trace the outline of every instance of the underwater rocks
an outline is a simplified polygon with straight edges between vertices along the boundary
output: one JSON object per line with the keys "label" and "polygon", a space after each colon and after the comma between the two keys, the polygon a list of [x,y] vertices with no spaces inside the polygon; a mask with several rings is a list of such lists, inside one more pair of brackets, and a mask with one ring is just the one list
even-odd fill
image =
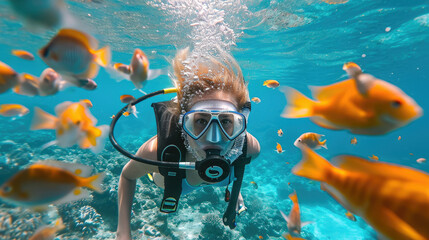
{"label": "underwater rocks", "polygon": [[85,206],[81,208],[80,207],[79,212],[76,216],[75,224],[74,229],[82,233],[83,236],[88,237],[92,236],[92,235],[96,234],[97,230],[104,224],[104,222],[100,214],[97,213],[95,209],[90,206]]}
{"label": "underwater rocks", "polygon": [[228,230],[224,225],[221,218],[218,214],[208,214],[203,217],[202,222],[203,226],[199,236],[198,239],[203,240],[208,240],[210,239],[217,240],[226,239],[224,240],[230,239],[230,234],[228,234]]}
{"label": "underwater rocks", "polygon": [[43,225],[42,221],[41,214],[32,212],[29,210],[7,209],[2,209],[0,212],[0,235],[1,239],[27,239],[32,236],[39,227]]}

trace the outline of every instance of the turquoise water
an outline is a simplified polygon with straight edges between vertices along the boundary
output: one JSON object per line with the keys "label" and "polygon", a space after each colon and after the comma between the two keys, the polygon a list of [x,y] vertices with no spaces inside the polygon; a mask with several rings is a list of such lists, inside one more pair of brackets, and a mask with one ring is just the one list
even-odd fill
{"label": "turquoise water", "polygon": [[[261,154],[246,169],[242,191],[248,211],[237,218],[238,226],[233,231],[223,227],[220,220],[226,205],[223,199],[224,188],[207,188],[182,197],[177,213],[166,215],[157,211],[163,192],[144,177],[138,183],[132,222],[133,238],[138,239],[241,239],[282,239],[281,234],[288,231],[285,223],[278,210],[289,213],[292,203],[287,196],[296,189],[300,203],[302,221],[314,221],[303,228],[302,236],[307,239],[375,239],[375,233],[362,219],[352,222],[345,217],[345,210],[326,193],[321,191],[318,183],[292,175],[290,170],[301,158],[299,151],[292,143],[304,132],[316,132],[326,135],[328,150],[317,151],[326,158],[341,154],[354,154],[365,158],[374,154],[383,161],[401,164],[429,172],[429,163],[419,164],[414,160],[421,157],[428,158],[427,141],[429,120],[426,114],[406,126],[382,136],[357,136],[344,131],[332,131],[317,126],[308,119],[283,119],[280,115],[286,103],[283,93],[278,89],[271,89],[261,86],[265,80],[272,79],[279,81],[281,86],[291,86],[309,96],[308,86],[330,84],[347,78],[342,68],[343,63],[353,61],[360,65],[364,71],[399,87],[410,96],[426,111],[429,107],[427,95],[429,70],[429,5],[423,1],[351,1],[341,4],[330,4],[317,0],[293,1],[118,1],[66,1],[67,9],[81,28],[92,33],[100,42],[100,46],[110,45],[113,55],[113,62],[129,63],[134,48],[140,48],[148,55],[152,69],[168,68],[177,49],[199,46],[208,47],[215,42],[228,51],[237,59],[249,84],[250,96],[261,98],[261,103],[253,104],[248,129],[261,143]],[[67,149],[53,146],[41,151],[40,147],[55,138],[54,132],[46,130],[29,131],[35,105],[52,114],[56,105],[62,102],[90,99],[94,106],[90,111],[98,120],[98,125],[110,123],[111,118],[123,105],[118,98],[124,94],[141,95],[129,81],[117,82],[102,68],[98,75],[94,80],[99,84],[94,92],[72,87],[53,96],[41,97],[20,96],[10,91],[0,95],[0,103],[19,103],[30,109],[30,114],[16,120],[0,117],[0,182],[4,182],[15,172],[40,159],[54,159],[93,165],[96,172],[107,171],[106,185],[108,189],[104,194],[94,194],[93,199],[73,203],[50,210],[50,214],[33,213],[0,203],[0,239],[8,239],[12,236],[26,240],[38,226],[51,223],[58,216],[62,216],[68,228],[60,233],[60,239],[113,239],[116,226],[116,191],[121,169],[127,160],[114,150],[109,142],[98,156],[87,150],[82,150],[75,146]],[[30,62],[11,55],[11,49],[24,49],[35,54],[55,34],[55,30],[35,30],[24,24],[12,11],[7,0],[0,2],[0,59],[20,73],[25,72],[38,76],[47,67],[39,57]],[[121,144],[131,151],[136,151],[141,144],[157,132],[150,103],[144,102],[138,106],[139,118],[121,118],[115,132]],[[163,75],[149,82],[143,90],[147,93],[173,86],[168,76]],[[274,151],[278,141],[286,152],[279,154]],[[12,226],[7,227],[4,216],[13,216]],[[152,98],[156,101],[167,100],[172,96]],[[357,145],[350,145],[351,137],[357,137]],[[280,127],[284,133],[283,138],[276,135]],[[256,181],[259,187],[255,190],[250,181]],[[84,219],[95,219],[92,225]]]}

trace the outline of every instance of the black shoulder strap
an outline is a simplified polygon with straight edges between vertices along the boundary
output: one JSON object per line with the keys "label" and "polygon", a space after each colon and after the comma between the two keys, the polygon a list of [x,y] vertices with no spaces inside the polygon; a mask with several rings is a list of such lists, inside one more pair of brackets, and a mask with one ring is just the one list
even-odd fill
{"label": "black shoulder strap", "polygon": [[[173,103],[170,101],[154,103],[151,105],[154,108],[157,126],[157,138],[158,142],[157,149],[157,157],[159,161],[178,162],[185,159],[186,155],[186,147],[184,146],[184,142],[181,136],[181,132],[178,123],[178,116],[169,111],[168,108]],[[186,173],[184,169],[166,168],[159,168],[159,172],[164,178],[164,194],[160,209],[161,212],[170,213],[176,211],[182,190],[182,179],[186,177]]]}
{"label": "black shoulder strap", "polygon": [[235,221],[236,217],[236,207],[239,195],[244,174],[245,166],[246,164],[250,163],[251,158],[247,156],[247,136],[246,136],[242,151],[243,153],[235,160],[233,164],[234,168],[234,178],[235,178],[232,189],[230,200],[226,210],[223,216],[223,221],[224,225],[229,226],[232,230],[237,226]]}

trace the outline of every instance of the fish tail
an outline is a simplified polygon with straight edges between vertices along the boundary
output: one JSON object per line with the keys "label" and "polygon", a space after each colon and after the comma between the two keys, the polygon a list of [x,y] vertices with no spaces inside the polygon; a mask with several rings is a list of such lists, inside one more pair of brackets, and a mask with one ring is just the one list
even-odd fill
{"label": "fish tail", "polygon": [[103,187],[102,186],[103,181],[107,173],[103,172],[83,179],[84,183],[83,186],[98,192],[100,193],[104,191]]}
{"label": "fish tail", "polygon": [[313,180],[320,181],[325,181],[327,177],[327,174],[331,172],[333,167],[327,160],[322,157],[306,146],[300,147],[303,156],[301,160],[291,171],[296,175],[308,178]]}
{"label": "fish tail", "polygon": [[32,120],[30,129],[32,130],[47,129],[56,129],[57,119],[58,118],[48,113],[37,107],[35,107],[35,112],[34,116]]}
{"label": "fish tail", "polygon": [[106,46],[100,49],[95,51],[94,53],[96,56],[95,60],[99,65],[104,67],[108,66],[111,60],[111,51],[109,46]]}
{"label": "fish tail", "polygon": [[321,146],[322,147],[326,149],[328,149],[326,143],[327,139],[324,140],[320,142]]}
{"label": "fish tail", "polygon": [[293,193],[289,195],[289,197],[292,201],[294,204],[298,204],[298,200],[297,195],[295,190]]}
{"label": "fish tail", "polygon": [[298,118],[311,117],[313,114],[313,108],[316,102],[308,98],[304,95],[298,91],[292,88],[288,87],[284,87],[282,90],[287,100],[287,106],[285,107],[281,116],[285,118]]}

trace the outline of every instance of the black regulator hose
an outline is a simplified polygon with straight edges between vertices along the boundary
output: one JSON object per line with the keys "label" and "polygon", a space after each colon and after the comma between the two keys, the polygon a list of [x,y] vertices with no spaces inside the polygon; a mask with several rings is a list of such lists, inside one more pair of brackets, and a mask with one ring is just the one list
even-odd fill
{"label": "black regulator hose", "polygon": [[[167,162],[152,160],[141,158],[127,151],[118,144],[114,136],[114,128],[116,124],[119,119],[127,109],[128,105],[124,107],[114,116],[110,126],[109,138],[114,148],[125,156],[129,158],[145,164],[155,165],[159,167],[175,168],[179,168],[179,162]],[[178,91],[174,87],[165,89],[150,93],[141,97],[130,103],[133,106],[151,97],[162,94],[174,93]]]}

